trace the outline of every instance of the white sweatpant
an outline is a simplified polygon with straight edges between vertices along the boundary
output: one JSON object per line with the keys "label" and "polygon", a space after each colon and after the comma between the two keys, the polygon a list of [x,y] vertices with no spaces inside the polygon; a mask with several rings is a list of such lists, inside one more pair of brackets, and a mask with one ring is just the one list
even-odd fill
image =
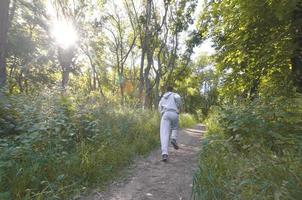
{"label": "white sweatpant", "polygon": [[160,130],[160,134],[161,146],[162,154],[167,154],[168,156],[168,148],[170,131],[172,130],[172,133],[171,138],[173,139],[177,139],[178,124],[179,118],[177,113],[173,111],[168,111],[164,113],[161,119]]}

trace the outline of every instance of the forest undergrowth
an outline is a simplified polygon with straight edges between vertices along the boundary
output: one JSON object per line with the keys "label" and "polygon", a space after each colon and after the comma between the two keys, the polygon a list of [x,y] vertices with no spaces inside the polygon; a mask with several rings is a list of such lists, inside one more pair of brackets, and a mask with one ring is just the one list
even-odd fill
{"label": "forest undergrowth", "polygon": [[215,200],[228,199],[232,200],[241,199],[249,200],[256,199],[300,199],[302,195],[302,161],[301,157],[302,149],[302,98],[300,94],[293,97],[270,97],[263,99],[257,99],[252,102],[248,101],[239,103],[234,105],[225,105],[213,108],[206,122],[208,131],[206,137],[203,142],[203,145],[199,160],[199,166],[194,178],[193,195],[193,199],[210,199]]}
{"label": "forest undergrowth", "polygon": [[[1,103],[0,110],[0,129],[2,137],[0,139],[0,199],[67,199],[71,196],[87,192],[91,189],[104,186],[105,183],[121,175],[121,170],[130,164],[137,155],[144,155],[159,145],[159,116],[157,112],[132,108],[128,106],[123,107],[107,103],[101,98],[93,95],[84,97],[73,95],[62,96],[60,93],[48,92],[37,95],[9,95]],[[181,118],[181,126],[189,126],[196,123],[193,117],[185,113]]]}

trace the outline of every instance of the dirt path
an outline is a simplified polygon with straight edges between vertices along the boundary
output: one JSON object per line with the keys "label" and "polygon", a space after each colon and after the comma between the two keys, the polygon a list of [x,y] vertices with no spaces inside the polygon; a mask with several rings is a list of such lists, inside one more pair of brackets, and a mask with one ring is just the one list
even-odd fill
{"label": "dirt path", "polygon": [[197,166],[198,153],[200,149],[200,144],[202,132],[204,131],[204,126],[198,125],[191,129],[185,129],[180,132],[178,141],[180,148],[179,150],[174,150],[170,144],[169,150],[169,161],[165,163],[161,161],[160,149],[154,150],[147,158],[139,159],[130,170],[129,177],[124,180],[111,184],[106,191],[102,193],[96,192],[89,197],[85,198],[85,200],[146,200],[150,199],[159,200],[186,200],[190,199],[192,187],[192,179],[193,173]]}

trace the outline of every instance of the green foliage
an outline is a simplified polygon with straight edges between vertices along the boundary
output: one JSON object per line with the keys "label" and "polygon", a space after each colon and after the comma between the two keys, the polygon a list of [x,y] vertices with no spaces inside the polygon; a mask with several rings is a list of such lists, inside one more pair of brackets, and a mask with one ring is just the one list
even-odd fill
{"label": "green foliage", "polygon": [[182,128],[189,127],[193,127],[191,126],[196,125],[197,122],[194,116],[190,114],[186,113],[184,114],[180,114],[179,119],[179,121],[180,125],[178,125]]}
{"label": "green foliage", "polygon": [[276,199],[300,199],[302,194],[302,162],[301,158],[302,144],[302,97],[294,92],[299,90],[297,74],[301,74],[300,69],[301,64],[300,49],[301,44],[298,38],[301,29],[296,26],[301,12],[301,1],[224,0],[220,1],[213,0],[206,3],[206,10],[201,16],[200,30],[213,39],[216,49],[216,74],[220,75],[218,87],[219,100],[220,106],[211,107],[209,116],[206,121],[208,131],[199,160],[199,168],[194,177],[193,192],[193,199]]}
{"label": "green foliage", "polygon": [[[221,108],[221,110],[214,114],[208,121],[210,124],[210,129],[222,132],[228,138],[236,138],[236,144],[241,148],[243,147],[248,148],[252,145],[264,145],[279,152],[289,148],[294,149],[302,147],[300,134],[302,131],[302,120],[301,116],[302,110],[301,104],[302,98],[298,96],[293,98],[287,97],[269,97],[266,99],[258,99],[252,102],[246,102],[235,105],[226,105]],[[220,131],[217,126],[221,128]]]}
{"label": "green foliage", "polygon": [[[231,101],[237,98],[251,97],[258,94],[258,89],[264,86],[275,87],[275,90],[280,90],[287,91],[288,86],[292,86],[292,78],[293,68],[292,57],[297,44],[293,41],[295,33],[291,27],[292,20],[298,1],[294,0],[277,2],[275,1],[250,0],[224,0],[220,1],[209,1],[205,11],[201,17],[200,29],[213,39],[217,52],[216,60],[217,64],[217,69],[222,76],[221,81],[223,84],[219,93]],[[285,84],[287,87],[280,87]]]}
{"label": "green foliage", "polygon": [[184,102],[184,109],[186,112],[194,114],[200,122],[206,117],[211,106],[216,105],[218,101],[218,93],[217,89],[218,81],[218,77],[213,70],[213,62],[212,57],[206,54],[200,54],[198,58],[195,62],[190,64],[188,68],[184,68],[184,63],[180,63],[178,67],[175,70],[173,76],[177,80],[172,84],[176,90],[181,96]]}
{"label": "green foliage", "polygon": [[194,178],[194,190],[193,195],[194,199],[298,199],[302,193],[301,187],[302,175],[301,171],[302,161],[300,156],[302,149],[302,140],[301,136],[302,128],[302,117],[301,96],[297,95],[296,97],[269,97],[265,99],[258,99],[253,102],[246,102],[235,105],[229,105],[213,108],[209,117],[206,121],[208,129],[208,137],[203,143],[203,149],[200,156],[199,169]]}
{"label": "green foliage", "polygon": [[[159,114],[151,111],[146,111],[139,109],[123,108],[106,103],[103,98],[93,94],[83,98],[82,95],[63,96],[58,93],[46,92],[34,96],[22,95],[13,95],[2,101],[0,109],[1,119],[0,124],[1,128],[0,147],[0,198],[7,199],[68,199],[73,194],[88,192],[87,188],[99,187],[116,176],[121,175],[121,169],[130,164],[133,158],[138,155],[144,155],[159,144]],[[192,126],[196,122],[190,114],[181,114],[181,127]]]}
{"label": "green foliage", "polygon": [[[57,94],[46,93],[31,97],[23,95],[12,96],[6,101],[7,107],[2,107],[1,116],[7,116],[1,119],[0,160],[0,195],[6,199],[67,199],[71,194],[84,192],[87,187],[99,186],[119,174],[120,169],[129,164],[134,156],[146,154],[159,143],[158,125],[159,117],[155,113],[146,111],[117,108],[105,103],[102,99],[93,97],[80,98],[75,96],[63,97]],[[5,132],[6,137],[2,134],[9,129],[9,133]]]}
{"label": "green foliage", "polygon": [[221,108],[217,106],[214,107],[212,107],[209,113],[208,119],[207,117],[205,121],[204,121],[207,127],[207,135],[212,135],[224,133],[222,131],[222,129],[219,123],[220,118],[220,114]]}
{"label": "green foliage", "polygon": [[250,150],[249,152],[238,152],[233,146],[232,142],[221,137],[209,138],[209,141],[204,141],[203,148],[199,159],[199,167],[194,177],[193,190],[192,199],[201,200],[219,200],[224,199],[229,200],[244,199],[248,200],[257,199],[298,199],[302,196],[301,185],[302,176],[301,172],[302,162],[301,157],[297,154],[287,154],[281,157],[276,156],[274,152],[263,146],[259,146]]}
{"label": "green foliage", "polygon": [[[194,23],[194,13],[198,4],[197,0],[163,1],[155,5],[150,1],[146,2],[142,1],[127,1],[113,6],[112,2],[101,0],[96,1],[92,0],[81,1],[61,0],[46,1],[42,0],[34,1],[11,1],[9,8],[9,15],[8,43],[5,55],[5,66],[7,73],[7,88],[10,94],[23,93],[32,94],[38,91],[42,91],[46,88],[55,88],[60,87],[69,92],[80,91],[86,94],[93,92],[100,92],[108,101],[121,103],[144,105],[149,108],[156,107],[161,85],[174,81],[173,72],[178,66],[178,60],[188,63],[193,52],[193,48],[201,42],[201,33],[188,27]],[[179,51],[181,35],[186,35],[186,52]],[[74,36],[75,41],[70,41],[72,44],[65,44],[64,34]],[[184,64],[180,68],[185,69],[188,64]],[[142,59],[140,66],[137,61]],[[60,36],[64,37],[61,42]]]}

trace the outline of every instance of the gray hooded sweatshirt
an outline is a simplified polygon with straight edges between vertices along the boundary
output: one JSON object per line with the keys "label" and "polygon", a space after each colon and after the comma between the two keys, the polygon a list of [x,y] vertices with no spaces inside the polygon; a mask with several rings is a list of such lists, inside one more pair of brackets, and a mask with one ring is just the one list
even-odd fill
{"label": "gray hooded sweatshirt", "polygon": [[159,103],[158,109],[161,114],[161,116],[164,112],[169,111],[174,111],[178,113],[179,113],[181,105],[181,97],[176,93],[170,92],[168,92],[164,94]]}

